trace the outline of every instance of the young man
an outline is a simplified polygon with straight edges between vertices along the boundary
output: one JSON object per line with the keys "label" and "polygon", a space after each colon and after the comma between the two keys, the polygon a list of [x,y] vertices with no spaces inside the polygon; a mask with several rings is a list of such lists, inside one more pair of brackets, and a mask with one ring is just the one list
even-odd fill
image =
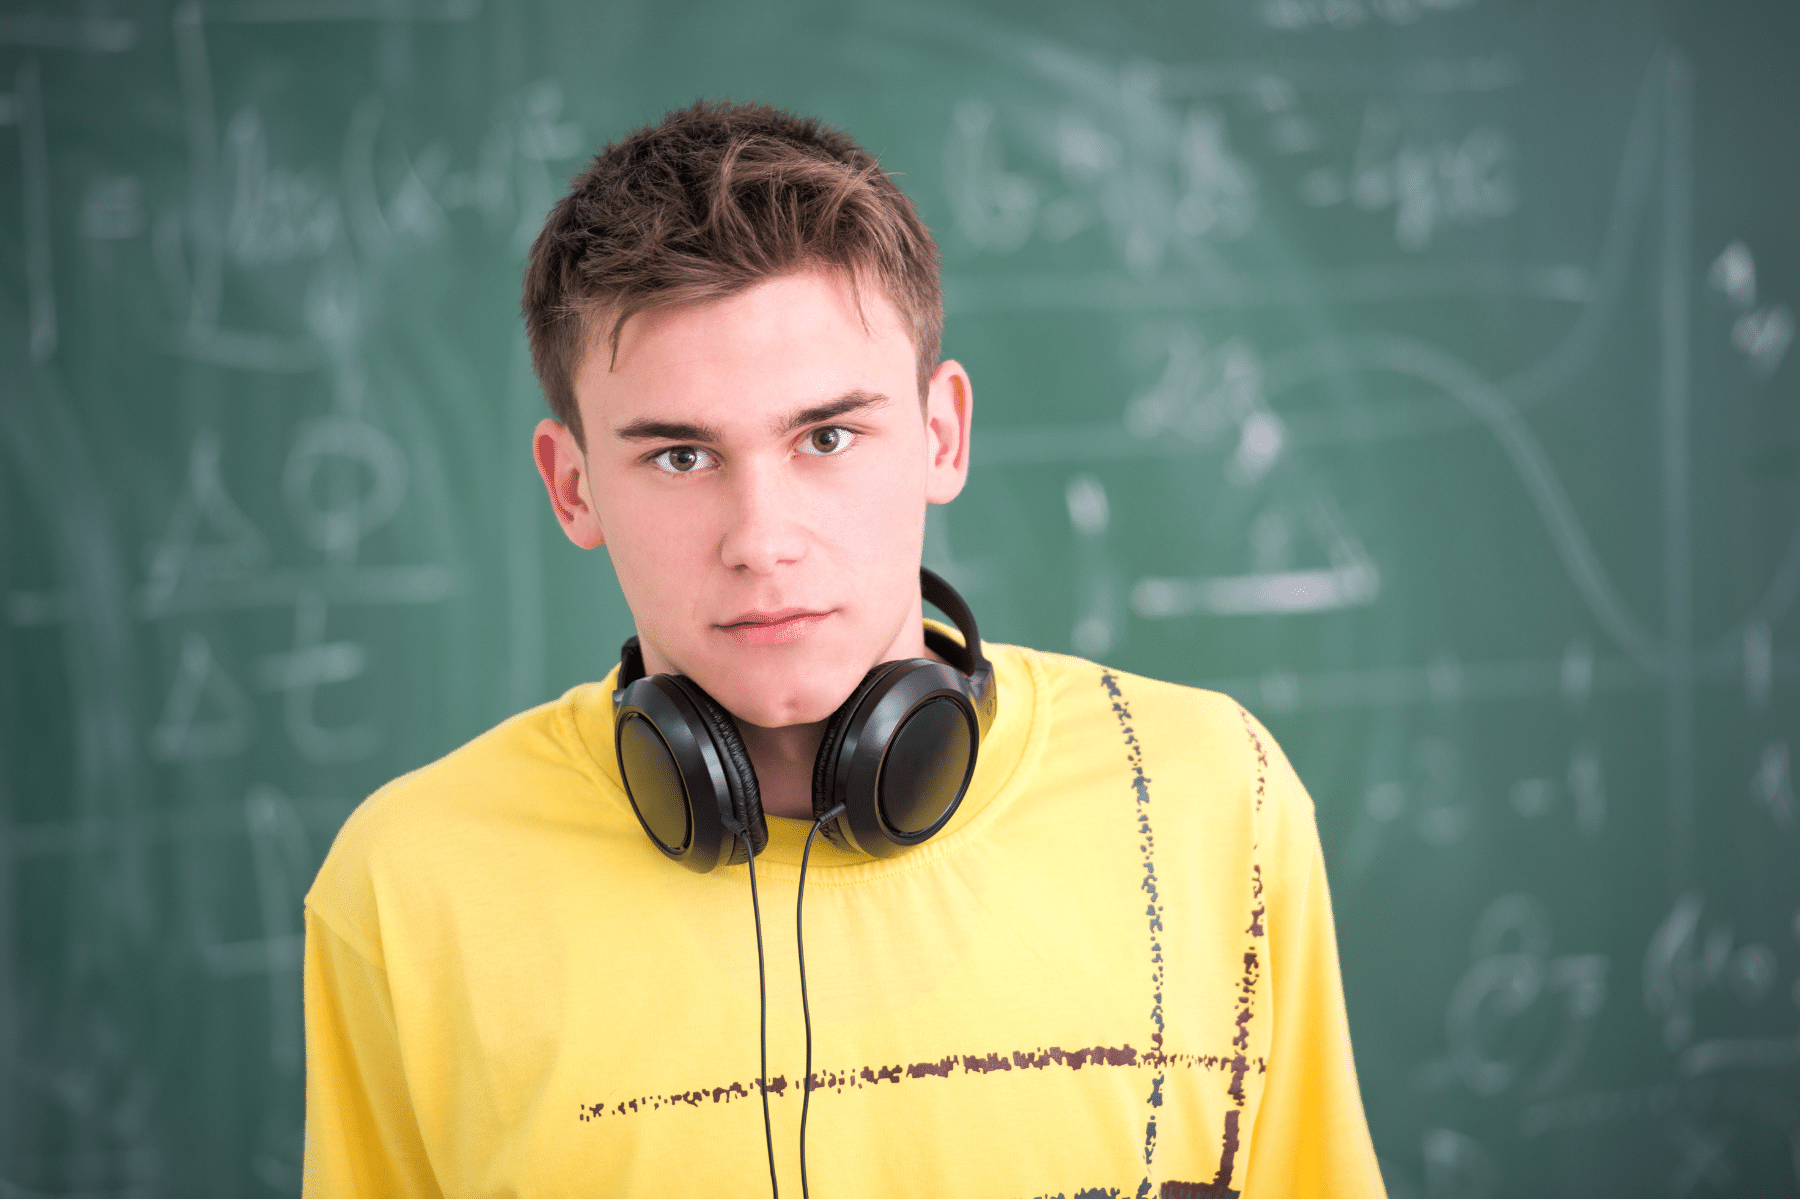
{"label": "young man", "polygon": [[[372,796],[346,824],[307,899],[307,1194],[754,1195],[809,1186],[828,1195],[1372,1195],[1382,1190],[1355,1081],[1323,864],[1309,799],[1269,733],[1230,699],[1014,646],[980,645],[951,595],[932,598],[964,627],[960,639],[923,623],[920,564],[926,504],[952,501],[966,477],[973,397],[966,371],[938,357],[942,315],[935,246],[903,194],[848,137],[764,106],[695,104],[603,151],[552,213],[529,261],[524,306],[536,368],[556,418],[538,426],[533,447],[558,522],[578,547],[607,547],[638,631],[619,673],[520,716]],[[804,868],[810,1076],[792,909]],[[766,968],[767,1071],[760,1064],[759,953]]]}

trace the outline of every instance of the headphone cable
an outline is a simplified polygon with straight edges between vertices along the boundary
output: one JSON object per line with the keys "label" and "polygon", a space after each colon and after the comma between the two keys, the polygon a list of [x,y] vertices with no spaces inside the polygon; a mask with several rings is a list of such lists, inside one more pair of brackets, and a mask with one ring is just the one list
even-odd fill
{"label": "headphone cable", "polygon": [[846,806],[839,804],[817,818],[807,838],[803,854],[796,899],[796,942],[805,1035],[805,1075],[803,1079],[803,1102],[799,1136],[800,1171],[803,1200],[809,1200],[806,1160],[806,1130],[812,1080],[812,1036],[807,991],[803,935],[803,905],[806,874],[813,839],[825,823],[843,814]]}
{"label": "headphone cable", "polygon": [[740,833],[747,852],[757,943],[759,998],[760,1089],[773,1200],[779,1200],[769,1112],[767,1062],[767,1002],[763,944],[755,865],[755,853],[747,833],[740,825]]}

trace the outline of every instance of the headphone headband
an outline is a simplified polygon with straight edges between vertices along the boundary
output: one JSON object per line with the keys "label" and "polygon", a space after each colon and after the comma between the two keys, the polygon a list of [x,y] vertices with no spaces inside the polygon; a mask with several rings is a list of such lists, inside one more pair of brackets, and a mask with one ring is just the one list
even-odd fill
{"label": "headphone headband", "polygon": [[616,708],[625,687],[645,676],[644,660],[638,636],[634,634],[622,644],[620,659],[620,665],[614,692],[614,703]]}
{"label": "headphone headband", "polygon": [[920,572],[922,598],[947,615],[965,639],[962,645],[928,628],[925,637],[927,646],[968,678],[981,733],[985,737],[994,719],[996,704],[992,665],[984,655],[975,618],[964,600],[947,582],[934,572],[922,566]]}

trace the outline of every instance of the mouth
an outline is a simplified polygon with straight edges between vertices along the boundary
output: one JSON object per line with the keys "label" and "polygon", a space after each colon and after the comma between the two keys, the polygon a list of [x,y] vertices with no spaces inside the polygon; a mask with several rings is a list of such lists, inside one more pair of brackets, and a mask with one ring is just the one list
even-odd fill
{"label": "mouth", "polygon": [[753,612],[741,614],[729,622],[716,625],[717,629],[740,645],[753,646],[773,645],[794,641],[806,634],[831,615],[830,611],[795,609],[786,609],[773,612]]}

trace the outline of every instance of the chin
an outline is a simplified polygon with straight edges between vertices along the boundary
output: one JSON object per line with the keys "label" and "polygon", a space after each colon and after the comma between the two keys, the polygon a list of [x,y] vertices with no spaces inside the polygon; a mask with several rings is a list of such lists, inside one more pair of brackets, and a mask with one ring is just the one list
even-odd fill
{"label": "chin", "polygon": [[749,672],[727,668],[720,672],[720,686],[716,689],[702,682],[710,695],[742,722],[770,729],[825,721],[844,701],[860,681],[864,672],[847,672],[841,663],[820,664],[810,669],[787,664],[779,669]]}

